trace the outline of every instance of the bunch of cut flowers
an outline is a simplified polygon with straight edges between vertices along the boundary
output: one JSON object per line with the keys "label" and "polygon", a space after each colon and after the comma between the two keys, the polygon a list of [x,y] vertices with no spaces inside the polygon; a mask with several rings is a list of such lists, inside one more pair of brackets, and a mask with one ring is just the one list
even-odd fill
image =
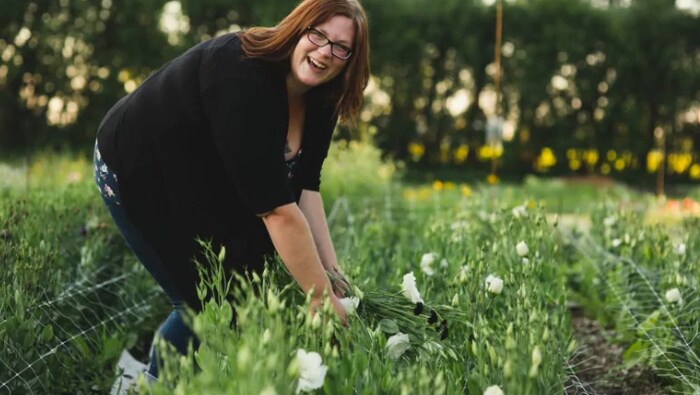
{"label": "bunch of cut flowers", "polygon": [[463,312],[448,305],[429,304],[424,301],[417,287],[416,279],[413,273],[409,272],[403,276],[400,290],[394,292],[382,290],[361,290],[356,286],[351,285],[349,281],[341,275],[328,273],[332,285],[336,294],[340,293],[345,296],[340,299],[348,315],[356,315],[364,326],[374,329],[378,329],[387,336],[386,347],[387,355],[395,359],[402,357],[411,348],[423,348],[429,351],[442,348],[444,343],[448,341],[450,334],[449,329],[451,321],[459,320],[463,323],[466,317]]}

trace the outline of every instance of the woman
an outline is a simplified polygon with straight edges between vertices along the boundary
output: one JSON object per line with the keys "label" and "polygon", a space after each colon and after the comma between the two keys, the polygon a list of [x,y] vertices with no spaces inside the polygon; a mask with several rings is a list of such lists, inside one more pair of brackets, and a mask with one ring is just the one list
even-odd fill
{"label": "woman", "polygon": [[[311,308],[321,306],[323,293],[327,290],[336,313],[345,319],[345,313],[324,269],[344,280],[331,241],[319,189],[321,168],[338,118],[352,121],[358,113],[369,74],[368,28],[365,13],[357,0],[303,0],[276,28],[255,27],[241,33],[224,35],[199,44],[156,71],[142,85],[111,108],[99,127],[95,155],[96,181],[108,209],[130,248],[162,287],[175,308],[156,333],[184,354],[190,341],[197,342],[180,317],[184,306],[201,309],[196,293],[197,273],[193,258],[202,255],[195,238],[211,240],[215,247],[226,246],[226,268],[237,271],[262,270],[265,256],[275,250],[303,291],[313,293]],[[157,366],[152,350],[149,373],[157,377]]]}

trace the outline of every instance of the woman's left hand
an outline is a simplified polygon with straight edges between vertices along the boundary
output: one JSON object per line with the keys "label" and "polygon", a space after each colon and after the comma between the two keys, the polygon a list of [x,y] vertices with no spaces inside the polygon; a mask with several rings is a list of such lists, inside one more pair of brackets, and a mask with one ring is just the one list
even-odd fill
{"label": "woman's left hand", "polygon": [[351,288],[348,281],[339,269],[337,267],[332,269],[330,273],[330,278],[334,293],[337,297],[342,298],[346,296],[349,292]]}

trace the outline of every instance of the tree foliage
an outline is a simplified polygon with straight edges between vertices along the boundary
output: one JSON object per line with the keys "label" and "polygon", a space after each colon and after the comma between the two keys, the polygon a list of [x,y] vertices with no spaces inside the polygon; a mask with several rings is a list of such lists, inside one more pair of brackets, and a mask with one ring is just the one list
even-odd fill
{"label": "tree foliage", "polygon": [[[585,0],[530,0],[504,3],[501,98],[498,109],[514,131],[511,141],[506,141],[502,165],[507,169],[528,171],[537,167],[537,159],[545,146],[562,159],[569,150],[628,151],[634,158],[626,166],[643,170],[647,156],[662,140],[671,151],[688,153],[697,164],[700,121],[688,111],[700,109],[700,19],[665,0],[635,0],[630,7],[621,7],[615,2],[602,9]],[[100,120],[110,105],[168,60],[198,42],[221,33],[254,25],[274,25],[297,3],[291,0],[183,0],[181,4],[159,0],[34,0],[30,2],[8,1],[0,5],[0,150],[5,153],[40,146],[89,148]],[[438,8],[431,0],[364,0],[371,27],[373,90],[368,93],[359,133],[371,133],[386,155],[427,165],[444,164],[460,165],[479,164],[478,148],[484,143],[484,127],[494,116],[494,78],[495,6],[486,7],[480,0],[442,0]],[[163,13],[176,12],[176,26],[161,26]],[[550,170],[567,170],[567,161],[559,160]],[[598,171],[603,161],[599,161],[579,171]],[[341,135],[358,137],[358,133],[343,129]]]}

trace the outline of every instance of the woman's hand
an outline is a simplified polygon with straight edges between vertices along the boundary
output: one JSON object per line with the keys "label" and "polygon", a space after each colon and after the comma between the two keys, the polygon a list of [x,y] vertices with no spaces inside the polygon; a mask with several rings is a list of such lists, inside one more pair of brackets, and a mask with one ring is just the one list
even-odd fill
{"label": "woman's hand", "polygon": [[335,294],[338,298],[346,297],[349,293],[351,289],[349,282],[340,270],[337,267],[332,269],[329,273],[330,280]]}
{"label": "woman's hand", "polygon": [[[329,295],[330,301],[334,311],[339,316],[341,324],[344,326],[347,326],[347,314],[344,307],[337,296],[333,295]],[[323,298],[312,298],[310,305],[310,309],[312,317],[320,310],[323,308]]]}

